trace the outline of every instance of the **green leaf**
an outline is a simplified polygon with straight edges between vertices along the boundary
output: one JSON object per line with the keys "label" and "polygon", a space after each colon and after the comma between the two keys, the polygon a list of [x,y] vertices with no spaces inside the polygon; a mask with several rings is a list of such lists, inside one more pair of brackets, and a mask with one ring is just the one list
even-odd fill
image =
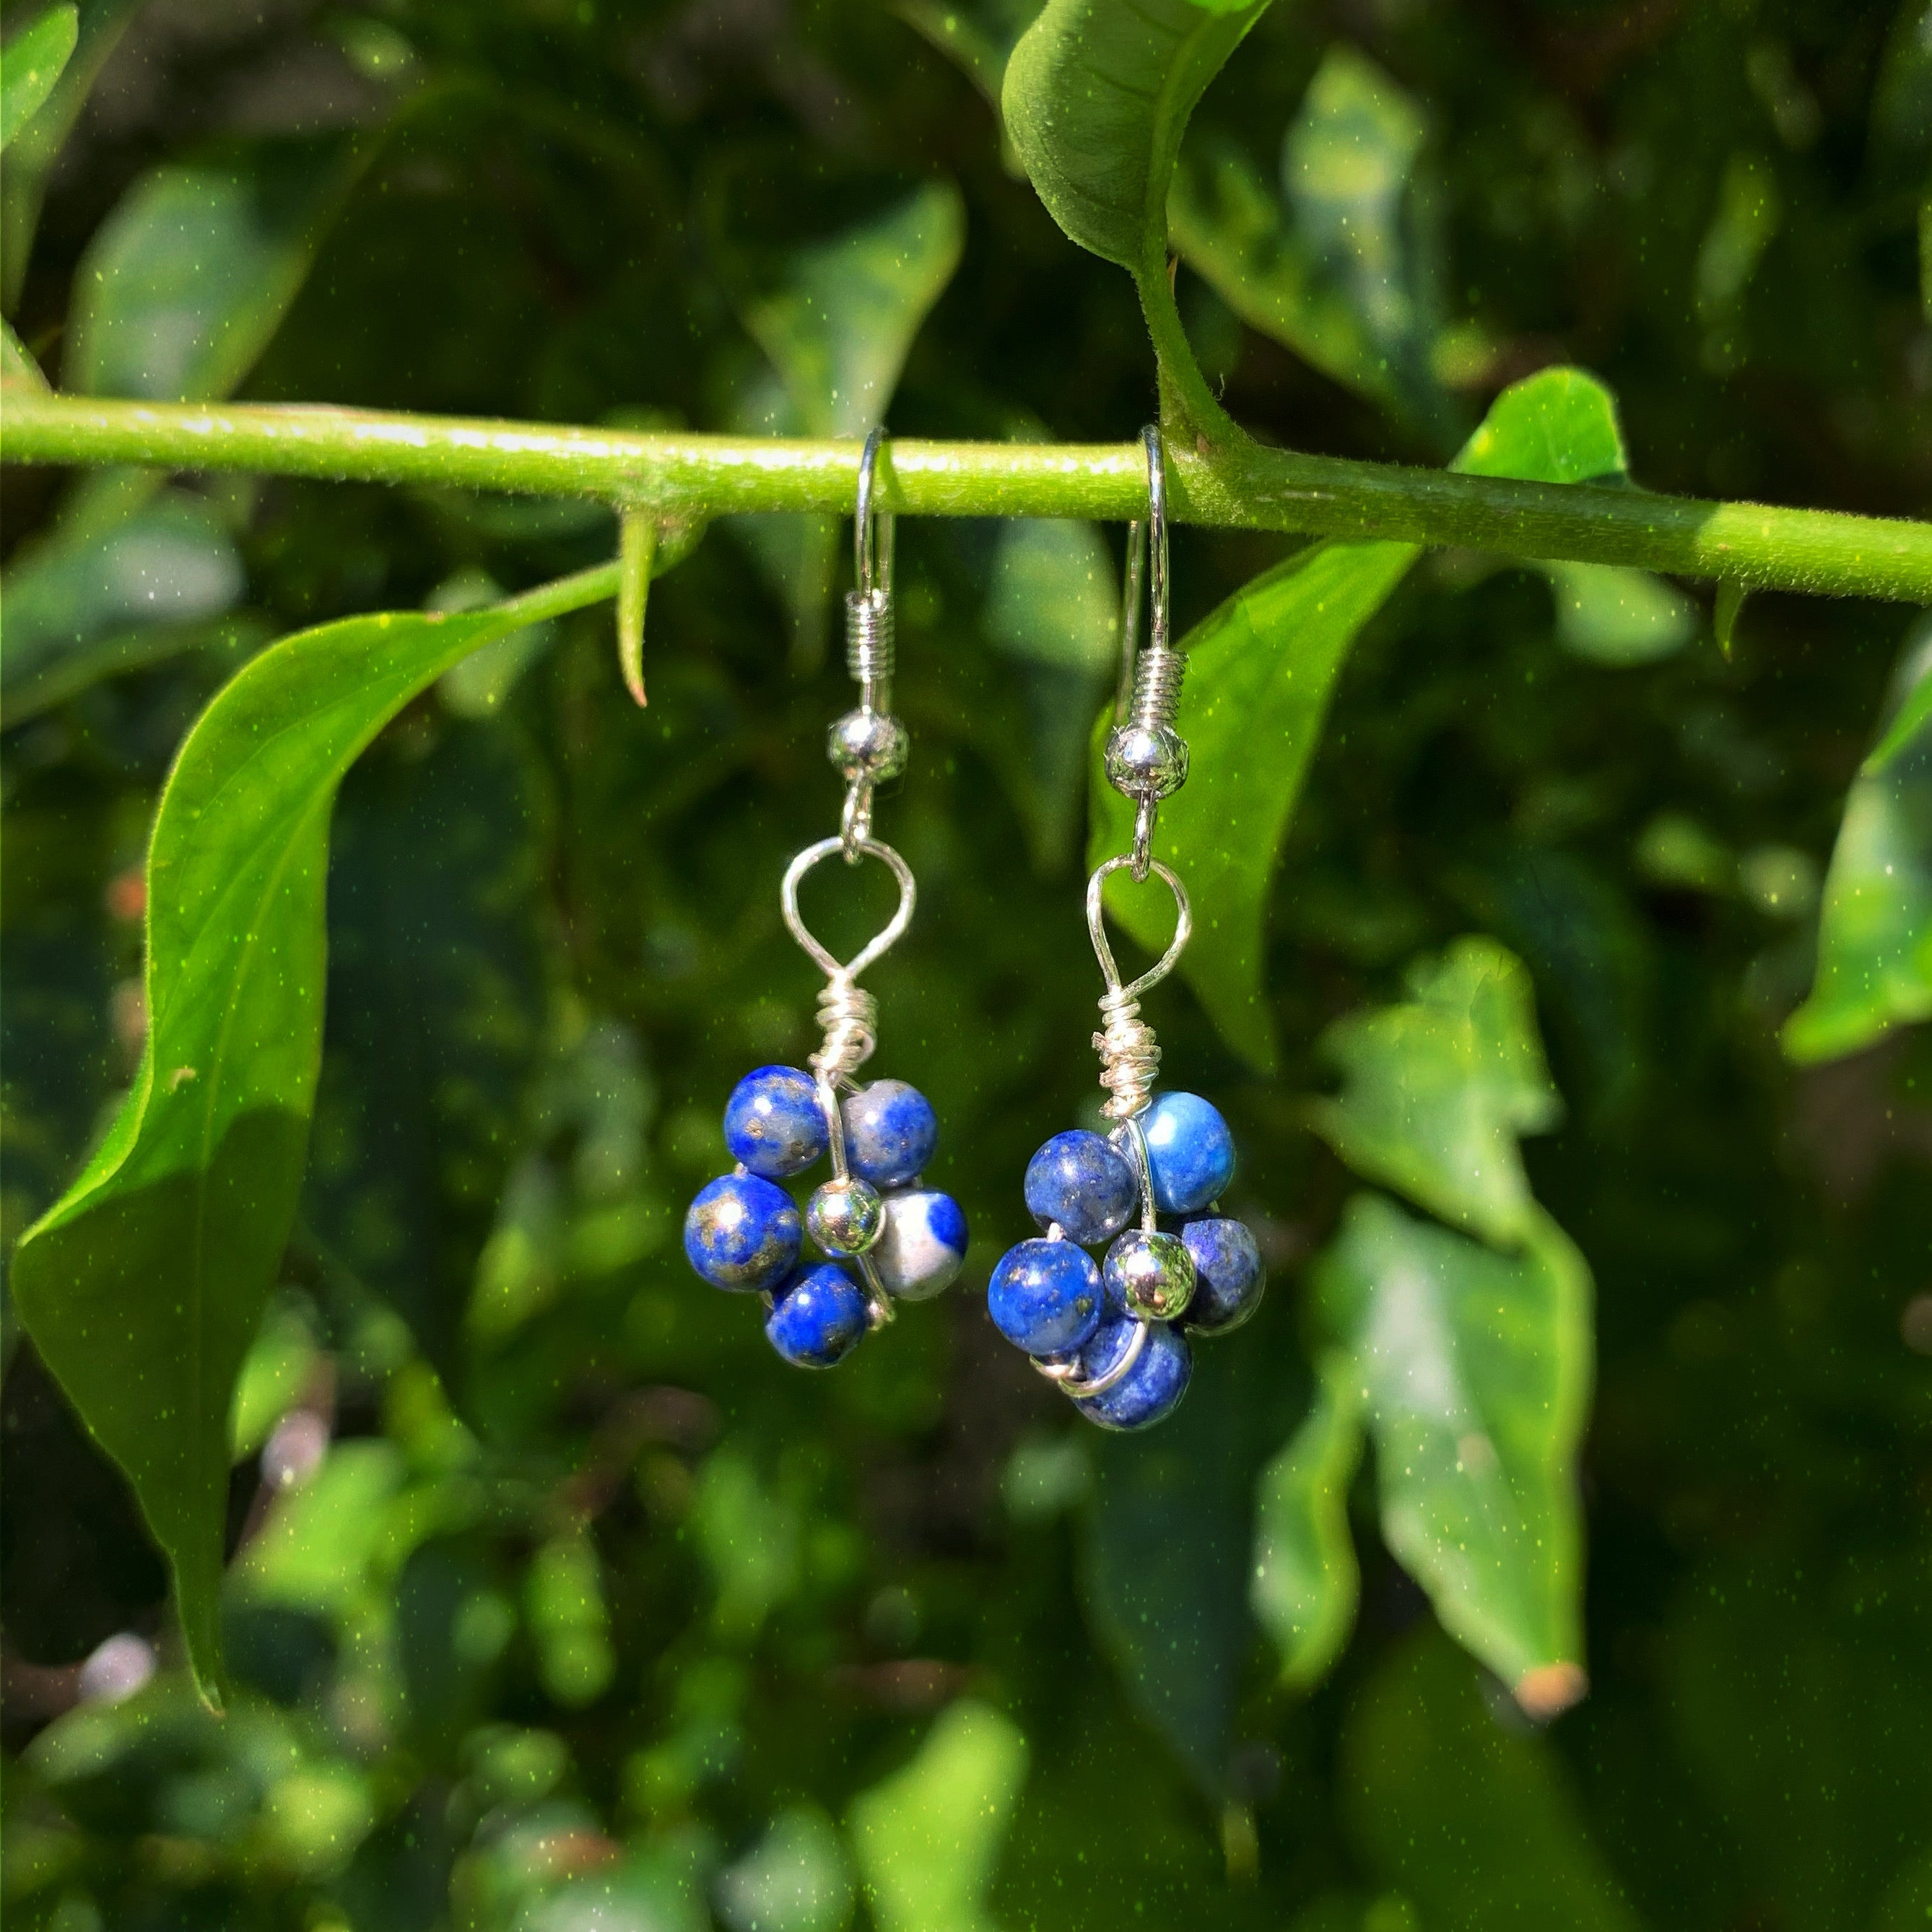
{"label": "green leaf", "polygon": [[[1276,1059],[1274,1020],[1265,999],[1265,917],[1276,864],[1336,676],[1354,639],[1400,583],[1420,552],[1413,545],[1376,542],[1316,544],[1262,574],[1193,628],[1181,642],[1190,662],[1178,722],[1192,753],[1190,782],[1161,808],[1160,852],[1186,881],[1197,909],[1196,933],[1180,969],[1229,1046],[1269,1071]],[[1624,456],[1612,401],[1603,386],[1581,371],[1546,370],[1502,392],[1452,467],[1466,472],[1566,483],[1622,476]],[[1156,953],[1167,944],[1172,918],[1166,892],[1135,890],[1123,873],[1108,883],[1108,911],[1142,946]],[[1090,770],[1090,863],[1126,848],[1132,808],[1107,784],[1100,768],[1106,721],[1102,721]]]}
{"label": "green leaf", "polygon": [[214,700],[182,743],[157,812],[147,868],[146,1041],[135,1084],[99,1148],[63,1197],[21,1241],[12,1283],[29,1332],[89,1430],[128,1472],[149,1524],[172,1565],[191,1662],[206,1694],[212,1696],[221,1670],[216,1618],[229,1464],[227,1430],[233,1386],[273,1280],[296,1203],[320,1058],[324,969],[324,901],[329,816],[337,787],[359,752],[400,709],[468,652],[532,620],[526,607],[461,616],[388,614],[350,619],[290,638],[254,659]]}
{"label": "green leaf", "polygon": [[934,1723],[916,1754],[902,1770],[861,1794],[852,1803],[847,1826],[878,1932],[998,1932],[984,1906],[1026,1771],[1028,1750],[1025,1738],[1007,1718],[986,1705],[964,1698],[951,1704]]}
{"label": "green leaf", "polygon": [[1309,1690],[1323,1678],[1340,1656],[1354,1622],[1359,1592],[1359,1572],[1348,1516],[1348,1492],[1360,1460],[1364,1438],[1356,1392],[1346,1360],[1332,1357],[1324,1364],[1308,1414],[1294,1435],[1263,1470],[1258,1485],[1251,1608],[1280,1653],[1282,1681],[1293,1690]]}
{"label": "green leaf", "polygon": [[334,1444],[315,1469],[280,1499],[235,1568],[232,1588],[240,1600],[320,1613],[346,1622],[367,1606],[371,1592],[370,1575],[390,1530],[391,1506],[406,1480],[403,1458],[394,1443],[377,1438]]}
{"label": "green leaf", "polygon": [[44,394],[50,388],[44,374],[9,324],[0,321],[0,386],[9,386]]}
{"label": "green leaf", "polygon": [[74,50],[78,36],[78,14],[75,5],[52,5],[6,44],[0,79],[0,149],[6,148],[48,98]]}
{"label": "green leaf", "polygon": [[1120,1669],[1132,1702],[1174,1750],[1205,1793],[1223,1798],[1240,1676],[1252,1638],[1245,1587],[1252,1556],[1255,1474],[1260,1459],[1253,1426],[1265,1365],[1252,1351],[1197,1346],[1193,1384],[1180,1412],[1159,1428],[1141,1435],[1109,1437],[1094,1446],[1095,1479],[1085,1537],[1084,1600],[1097,1634]]}
{"label": "green leaf", "polygon": [[1414,1906],[1412,1922],[1442,1932],[1490,1932],[1502,1925],[1574,1928],[1574,1932],[1640,1932],[1640,1922],[1587,1829],[1561,1755],[1544,1740],[1503,1727],[1486,1708],[1473,1669],[1437,1637],[1425,1633],[1404,1644],[1380,1669],[1350,1712],[1342,1737],[1340,1785],[1349,1836],[1363,1864],[1383,1882],[1399,1887]]}
{"label": "green leaf", "polygon": [[1736,628],[1748,592],[1748,587],[1735,580],[1726,579],[1718,584],[1714,604],[1714,632],[1722,655],[1728,661],[1734,656]]}
{"label": "green leaf", "polygon": [[1557,640],[1575,656],[1612,668],[1655,662],[1681,651],[1697,634],[1700,626],[1696,608],[1682,591],[1652,573],[1618,566],[1556,561],[1540,566],[1555,595]]}
{"label": "green leaf", "polygon": [[1035,863],[1045,871],[1060,868],[1074,855],[1091,718],[1113,681],[1118,648],[1118,608],[1112,560],[1097,526],[1087,523],[1022,518],[1000,525],[981,624],[992,646],[1022,667],[1030,730],[1023,756],[1017,759],[1018,800],[1027,821]]}
{"label": "green leaf", "polygon": [[[758,250],[719,230],[714,238],[722,272],[745,326],[768,358],[771,375],[747,382],[730,411],[734,427],[755,434],[859,438],[884,421],[916,333],[956,269],[964,245],[964,202],[951,182],[928,182],[833,236],[786,250]],[[794,668],[808,670],[822,658],[825,622],[836,572],[838,520],[820,514],[736,517],[730,523],[784,603],[791,623]]]}
{"label": "green leaf", "polygon": [[378,748],[345,782],[337,809],[329,874],[328,1038],[321,1075],[304,1220],[338,1261],[404,1316],[426,1357],[452,1388],[458,1382],[459,1335],[478,1258],[490,1235],[522,1123],[524,1089],[536,1066],[545,980],[534,909],[542,844],[526,765],[514,739],[499,728],[451,722],[428,752],[416,742]]}
{"label": "green leaf", "polygon": [[1539,1215],[1520,1255],[1508,1256],[1410,1216],[1384,1198],[1364,1194],[1350,1202],[1340,1238],[1318,1264],[1315,1286],[1324,1332],[1349,1352],[1359,1399],[1376,1444],[1382,1531],[1391,1552],[1428,1593],[1445,1628],[1508,1682],[1526,1710],[1546,1716],[1581,1696],[1582,1526],[1575,1466],[1592,1380],[1591,1282],[1587,1268],[1558,1228]]}
{"label": "green leaf", "polygon": [[1891,722],[1852,785],[1826,876],[1819,938],[1817,974],[1810,995],[1786,1024],[1782,1042],[1787,1056],[1803,1064],[1832,1059],[1860,1050],[1900,1025],[1932,1017],[1932,627],[1921,624],[1906,649],[1904,692]]}
{"label": "green leaf", "polygon": [[360,151],[334,140],[262,149],[246,166],[163,165],[140,178],[94,233],[76,274],[76,296],[65,367],[66,387],[84,394],[157,400],[214,400],[230,394],[266,347],[305,278],[322,232],[364,162]]}
{"label": "green leaf", "polygon": [[916,334],[958,267],[964,241],[964,204],[950,182],[928,182],[843,232],[770,258],[739,258],[730,274],[742,320],[780,377],[801,434],[856,438],[884,420]]}
{"label": "green leaf", "polygon": [[185,644],[206,620],[231,608],[244,588],[242,567],[232,537],[212,506],[190,491],[176,490],[160,495],[124,522],[90,534],[57,533],[22,554],[5,574],[4,599],[4,654],[0,656],[0,700],[10,722],[22,714],[16,707],[30,686],[68,670],[94,646],[136,631]]}
{"label": "green leaf", "polygon": [[1341,1097],[1318,1103],[1312,1124],[1357,1173],[1394,1188],[1435,1214],[1491,1242],[1510,1246],[1528,1238],[1539,1218],[1517,1145],[1517,1136],[1549,1131],[1561,1118],[1561,1101],[1550,1082],[1535,1024],[1533,989],[1522,964],[1492,940],[1466,937],[1437,960],[1418,963],[1408,973],[1407,1002],[1341,1019],[1322,1039],[1322,1054],[1344,1073]]}
{"label": "green leaf", "polygon": [[526,1620],[541,1682],[550,1697],[567,1709],[578,1709],[596,1701],[610,1686],[616,1666],[597,1550],[587,1531],[579,1526],[553,1538],[536,1552],[525,1581]]}
{"label": "green leaf", "polygon": [[1180,160],[1169,196],[1167,218],[1175,250],[1242,320],[1342,385],[1383,406],[1413,416],[1414,402],[1404,393],[1346,288],[1329,274],[1288,220],[1279,194],[1247,156],[1231,142],[1207,140]]}
{"label": "green leaf", "polygon": [[1264,10],[1268,0],[1051,0],[1013,50],[1003,82],[1002,100],[1007,131],[1041,200],[1058,224],[1076,244],[1141,277],[1166,272],[1166,207],[1170,178],[1186,122],[1202,92]]}

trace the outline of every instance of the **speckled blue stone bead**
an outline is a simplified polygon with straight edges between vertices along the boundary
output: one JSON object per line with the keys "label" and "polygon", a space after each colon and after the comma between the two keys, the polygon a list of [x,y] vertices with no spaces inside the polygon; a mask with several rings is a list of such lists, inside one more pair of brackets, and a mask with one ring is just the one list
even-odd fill
{"label": "speckled blue stone bead", "polygon": [[765,1324],[767,1336],[776,1351],[787,1360],[801,1367],[827,1368],[841,1361],[866,1334],[868,1324],[868,1305],[864,1292],[840,1267],[824,1262],[802,1270],[784,1288]]}
{"label": "speckled blue stone bead", "polygon": [[922,1300],[938,1294],[956,1276],[964,1261],[968,1243],[968,1226],[962,1211],[952,1196],[935,1190],[911,1189],[884,1197],[884,1227],[869,1257],[883,1286],[894,1296],[908,1300]]}
{"label": "speckled blue stone bead", "polygon": [[1228,1217],[1205,1216],[1186,1222],[1179,1232],[1196,1267],[1196,1291],[1184,1318],[1186,1327],[1204,1334],[1222,1334],[1239,1327],[1252,1316],[1260,1304],[1267,1285],[1266,1272],[1256,1239],[1245,1224]]}
{"label": "speckled blue stone bead", "polygon": [[[1075,1398],[1074,1406],[1090,1420],[1110,1430],[1124,1432],[1149,1427],[1171,1414],[1184,1396],[1192,1371],[1192,1352],[1185,1336],[1168,1324],[1150,1323],[1139,1358],[1118,1383],[1095,1396]],[[1130,1342],[1134,1324],[1131,1318],[1110,1314],[1097,1334],[1078,1354],[1078,1366],[1082,1376],[1098,1378],[1118,1363]]]}
{"label": "speckled blue stone bead", "polygon": [[842,1108],[848,1161],[852,1172],[880,1188],[901,1186],[916,1178],[932,1160],[937,1142],[938,1126],[934,1111],[925,1096],[905,1082],[880,1078],[844,1099]]}
{"label": "speckled blue stone bead", "polygon": [[1102,1291],[1099,1268],[1082,1249],[1070,1240],[1029,1240],[1010,1250],[994,1268],[988,1290],[988,1312],[1003,1335],[1029,1354],[1044,1358],[1076,1350],[1091,1336],[1101,1320]]}
{"label": "speckled blue stone bead", "polygon": [[1024,1183],[1025,1204],[1043,1229],[1056,1222],[1070,1240],[1088,1246],[1109,1240],[1127,1225],[1137,1204],[1138,1185],[1131,1162],[1103,1136],[1078,1129],[1055,1135],[1039,1149],[1029,1164]]}
{"label": "speckled blue stone bead", "polygon": [[690,1264],[702,1279],[719,1288],[740,1291],[761,1291],[783,1280],[797,1264],[802,1232],[798,1210],[788,1196],[772,1183],[754,1174],[731,1174],[713,1180],[700,1190],[691,1204],[684,1223],[684,1246]]}
{"label": "speckled blue stone bead", "polygon": [[774,1180],[800,1173],[826,1151],[828,1144],[826,1124],[812,1076],[800,1069],[771,1065],[756,1070],[739,1082],[728,1101],[724,1118],[724,1137],[731,1156],[753,1173]]}
{"label": "speckled blue stone bead", "polygon": [[1156,1206],[1163,1212],[1190,1214],[1207,1207],[1225,1190],[1234,1174],[1234,1155],[1232,1137],[1223,1118],[1210,1102],[1193,1094],[1175,1092],[1158,1095],[1138,1118],[1146,1142]]}

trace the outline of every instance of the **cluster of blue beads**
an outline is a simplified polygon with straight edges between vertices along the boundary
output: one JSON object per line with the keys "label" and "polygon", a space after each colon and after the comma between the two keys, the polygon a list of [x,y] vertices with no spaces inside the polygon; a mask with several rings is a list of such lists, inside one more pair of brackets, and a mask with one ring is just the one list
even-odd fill
{"label": "cluster of blue beads", "polygon": [[[1184,1395],[1192,1371],[1190,1334],[1226,1334],[1250,1318],[1265,1290],[1266,1274],[1253,1234],[1240,1222],[1219,1215],[1214,1206],[1234,1176],[1233,1140],[1219,1111],[1198,1095],[1174,1092],[1157,1096],[1139,1116],[1161,1232],[1151,1238],[1131,1227],[1140,1199],[1136,1166],[1118,1140],[1082,1130],[1054,1135],[1033,1157],[1024,1179],[1026,1204],[1046,1237],[1018,1243],[996,1265],[988,1286],[988,1313],[1006,1338],[1037,1360],[1072,1364],[1078,1380],[1100,1380],[1119,1364],[1142,1318],[1148,1330],[1138,1360],[1120,1380],[1096,1395],[1076,1398],[1076,1406],[1099,1426],[1121,1431],[1147,1427],[1170,1414]],[[1149,1278],[1184,1282],[1191,1264],[1192,1291],[1172,1321],[1137,1316],[1129,1304]],[[1111,1243],[1102,1266],[1084,1250]]]}
{"label": "cluster of blue beads", "polygon": [[[866,1290],[837,1260],[801,1260],[805,1222],[780,1182],[802,1173],[828,1152],[828,1129],[812,1075],[800,1069],[776,1066],[757,1069],[736,1086],[725,1107],[723,1132],[736,1168],[706,1184],[692,1201],[684,1224],[685,1253],[699,1276],[720,1289],[765,1294],[771,1300],[765,1332],[778,1354],[799,1366],[830,1367],[851,1352],[870,1326]],[[918,1185],[937,1143],[937,1121],[929,1102],[905,1082],[881,1079],[848,1096],[842,1108],[847,1166],[866,1220],[876,1215],[877,1232],[864,1246],[880,1283],[898,1299],[923,1300],[940,1292],[958,1273],[968,1242],[965,1217],[951,1196]],[[841,1191],[835,1182],[814,1193],[808,1216]]]}

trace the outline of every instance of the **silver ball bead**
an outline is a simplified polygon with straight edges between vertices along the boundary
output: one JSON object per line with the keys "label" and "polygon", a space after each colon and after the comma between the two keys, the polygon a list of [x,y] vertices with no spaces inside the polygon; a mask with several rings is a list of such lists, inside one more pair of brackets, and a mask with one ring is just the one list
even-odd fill
{"label": "silver ball bead", "polygon": [[1120,1235],[1108,1254],[1104,1268],[1105,1280],[1132,1314],[1150,1320],[1172,1321],[1186,1310],[1197,1282],[1194,1262],[1180,1236],[1136,1229]]}
{"label": "silver ball bead", "polygon": [[884,1220],[883,1201],[878,1190],[854,1175],[821,1184],[811,1196],[804,1214],[806,1227],[815,1244],[826,1254],[836,1256],[855,1256],[868,1250],[878,1240]]}
{"label": "silver ball bead", "polygon": [[1105,753],[1105,770],[1109,782],[1122,794],[1138,800],[1162,800],[1178,790],[1186,781],[1189,769],[1189,748],[1178,733],[1166,726],[1150,728],[1131,724],[1116,728],[1109,736]]}
{"label": "silver ball bead", "polygon": [[849,781],[856,778],[878,784],[898,776],[904,770],[909,753],[909,735],[902,722],[886,712],[859,709],[846,713],[830,728],[827,742],[829,758],[836,770]]}

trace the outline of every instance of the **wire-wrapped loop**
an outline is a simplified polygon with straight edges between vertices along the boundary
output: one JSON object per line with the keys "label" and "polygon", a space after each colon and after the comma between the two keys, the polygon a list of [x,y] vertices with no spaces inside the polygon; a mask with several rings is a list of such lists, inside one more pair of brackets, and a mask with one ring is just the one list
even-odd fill
{"label": "wire-wrapped loop", "polygon": [[816,1016],[824,1034],[824,1046],[809,1058],[808,1064],[833,1082],[848,1077],[871,1057],[877,1046],[878,1010],[875,996],[849,978],[835,975],[819,994]]}
{"label": "wire-wrapped loop", "polygon": [[1139,1017],[1139,1002],[1130,988],[1114,986],[1099,1001],[1103,1030],[1093,1035],[1093,1044],[1102,1061],[1100,1083],[1109,1096],[1101,1109],[1106,1118],[1118,1121],[1129,1120],[1148,1105],[1161,1061],[1161,1051],[1151,1026]]}

